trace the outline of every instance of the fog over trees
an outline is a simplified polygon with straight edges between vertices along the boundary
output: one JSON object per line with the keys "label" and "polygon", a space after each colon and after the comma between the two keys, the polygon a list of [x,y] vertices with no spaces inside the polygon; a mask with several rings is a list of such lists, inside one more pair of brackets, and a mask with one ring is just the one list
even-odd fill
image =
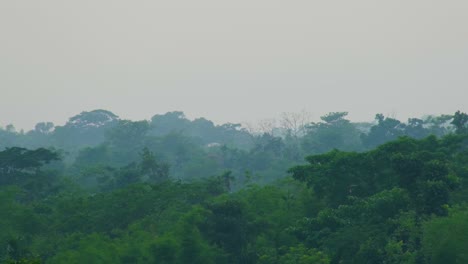
{"label": "fog over trees", "polygon": [[274,0],[198,1],[107,0],[43,1],[0,0],[0,264],[443,264],[468,264],[468,1],[413,0],[293,1]]}
{"label": "fog over trees", "polygon": [[379,114],[370,122],[352,122],[347,118],[348,112],[333,112],[323,115],[318,122],[312,122],[309,113],[285,113],[276,120],[271,119],[248,125],[229,123],[218,125],[204,118],[188,119],[183,112],[177,111],[155,115],[149,120],[126,120],[109,111],[99,109],[74,115],[61,127],[49,122],[40,122],[31,131],[16,131],[13,124],[0,128],[0,263],[287,263],[466,263],[468,243],[468,115],[460,111],[450,114],[400,120]]}

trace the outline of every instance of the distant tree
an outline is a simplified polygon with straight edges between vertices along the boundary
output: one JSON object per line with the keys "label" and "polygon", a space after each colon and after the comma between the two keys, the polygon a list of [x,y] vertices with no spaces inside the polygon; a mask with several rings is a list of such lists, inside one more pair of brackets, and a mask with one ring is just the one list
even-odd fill
{"label": "distant tree", "polygon": [[50,134],[52,133],[54,128],[54,124],[51,122],[40,122],[35,125],[35,127],[34,131],[41,134]]}
{"label": "distant tree", "polygon": [[382,144],[389,141],[394,140],[401,136],[405,135],[405,125],[398,120],[392,118],[386,117],[381,114],[377,114],[375,118],[377,125],[373,126],[368,134],[362,134],[361,136],[364,146],[368,148],[372,148]]}
{"label": "distant tree", "polygon": [[53,141],[52,137],[54,132],[55,127],[53,123],[49,122],[41,122],[36,124],[34,130],[27,132],[23,138],[25,143],[21,146],[29,148],[50,147],[53,146]]}
{"label": "distant tree", "polygon": [[280,122],[283,129],[285,129],[287,134],[294,138],[297,138],[304,135],[306,131],[306,125],[310,123],[311,122],[310,113],[309,113],[305,111],[301,111],[303,112],[295,113],[284,113],[282,114]]}
{"label": "distant tree", "polygon": [[344,123],[350,122],[344,118],[348,115],[348,112],[332,112],[320,117],[323,121],[329,124],[337,123],[341,123],[346,122]]}
{"label": "distant tree", "polygon": [[424,120],[416,118],[409,118],[407,124],[405,128],[405,135],[409,136],[413,138],[420,139],[425,137],[429,135],[430,131],[424,127]]}
{"label": "distant tree", "polygon": [[78,153],[76,158],[74,162],[74,166],[77,167],[81,167],[90,166],[98,164],[105,164],[112,165],[110,159],[110,155],[111,155],[108,144],[102,144],[95,147],[86,147],[81,149]]}
{"label": "distant tree", "polygon": [[467,133],[468,133],[468,114],[458,111],[454,114],[451,124],[455,125],[456,133],[460,134]]}
{"label": "distant tree", "polygon": [[5,129],[0,128],[0,150],[1,150],[7,147],[14,147],[23,146],[23,139],[21,134],[17,133],[13,126],[12,125],[8,125]]}
{"label": "distant tree", "polygon": [[224,172],[221,177],[224,183],[224,187],[227,192],[231,192],[232,190],[231,184],[234,179],[234,177],[232,175],[232,171],[231,171],[227,170],[229,171]]}
{"label": "distant tree", "polygon": [[58,153],[42,148],[34,150],[28,150],[23,148],[13,147],[0,152],[0,185],[5,184],[14,184],[26,175],[35,173],[43,165],[59,159]]}
{"label": "distant tree", "polygon": [[13,124],[8,124],[5,128],[6,131],[10,133],[15,133],[16,131],[16,129]]}
{"label": "distant tree", "polygon": [[306,153],[323,153],[333,149],[348,150],[358,150],[361,148],[361,144],[359,136],[359,132],[355,126],[346,118],[348,112],[333,112],[321,117],[322,122],[314,123],[310,123],[307,127],[307,132],[302,141],[302,147]]}
{"label": "distant tree", "polygon": [[279,136],[275,134],[275,133],[277,126],[277,120],[273,118],[268,118],[270,119],[263,119],[258,122],[258,127],[255,129],[258,133],[263,134],[268,134],[272,136]]}
{"label": "distant tree", "polygon": [[283,139],[280,137],[276,137],[271,135],[271,134],[266,133],[260,136],[256,136],[259,138],[256,141],[256,143],[252,149],[251,152],[255,152],[272,153],[276,155],[280,155],[284,147]]}
{"label": "distant tree", "polygon": [[437,135],[435,136],[441,137],[450,133],[453,131],[453,126],[450,121],[454,119],[452,115],[441,115],[439,116],[429,116],[424,119],[424,125],[430,132],[430,134]]}
{"label": "distant tree", "polygon": [[138,157],[138,153],[145,145],[145,140],[150,128],[148,121],[137,121],[121,120],[116,126],[106,132],[105,140],[109,145],[112,150],[115,162],[122,164],[127,164],[131,161],[136,161]]}
{"label": "distant tree", "polygon": [[118,124],[119,120],[118,116],[106,110],[94,110],[89,112],[83,112],[78,115],[71,117],[64,126],[57,126],[54,131],[53,137],[58,145],[62,147],[76,149],[87,146],[95,146],[103,142],[106,131]]}
{"label": "distant tree", "polygon": [[160,136],[168,134],[172,132],[177,132],[179,133],[185,131],[189,124],[191,122],[186,118],[184,113],[180,111],[175,111],[173,112],[169,112],[163,115],[156,115],[151,118],[151,124],[150,122],[151,130],[151,134],[155,135]]}
{"label": "distant tree", "polygon": [[150,181],[154,183],[158,183],[169,179],[169,164],[156,160],[154,155],[149,149],[145,147],[141,154],[141,161],[140,165],[141,167],[142,173],[148,175]]}

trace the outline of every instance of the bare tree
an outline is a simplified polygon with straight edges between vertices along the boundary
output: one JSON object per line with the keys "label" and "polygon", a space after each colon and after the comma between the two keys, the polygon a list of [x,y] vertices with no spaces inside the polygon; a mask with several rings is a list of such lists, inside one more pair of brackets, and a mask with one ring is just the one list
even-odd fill
{"label": "bare tree", "polygon": [[249,122],[244,122],[242,125],[245,130],[249,133],[254,136],[260,134],[268,134],[273,135],[278,128],[277,125],[277,120],[272,118],[267,118],[269,119],[262,119],[255,123]]}
{"label": "bare tree", "polygon": [[243,121],[242,126],[249,134],[253,136],[254,135],[259,133],[257,126],[257,125],[251,122],[244,122]]}
{"label": "bare tree", "polygon": [[306,125],[310,123],[312,118],[310,113],[304,110],[300,111],[302,112],[286,112],[282,113],[280,123],[282,128],[290,135],[295,138],[296,138],[305,134]]}
{"label": "bare tree", "polygon": [[267,118],[269,119],[263,119],[258,122],[258,131],[262,134],[269,134],[273,136],[275,136],[274,134],[277,127],[278,127],[277,124],[278,123],[276,119],[272,118]]}

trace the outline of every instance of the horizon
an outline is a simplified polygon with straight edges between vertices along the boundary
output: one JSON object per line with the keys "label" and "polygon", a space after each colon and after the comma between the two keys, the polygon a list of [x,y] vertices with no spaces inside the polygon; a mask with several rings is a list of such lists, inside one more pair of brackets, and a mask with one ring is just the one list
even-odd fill
{"label": "horizon", "polygon": [[31,129],[37,122],[50,121],[60,125],[78,112],[96,109],[109,109],[127,119],[148,119],[149,115],[180,109],[190,117],[205,117],[218,123],[228,122],[241,123],[280,116],[284,112],[297,112],[304,110],[313,114],[315,118],[332,111],[349,111],[351,120],[371,121],[376,113],[391,114],[401,120],[432,114],[453,113],[458,110],[467,112],[468,62],[468,1],[456,1],[449,3],[430,0],[409,2],[401,0],[384,3],[366,0],[341,3],[300,1],[290,2],[260,0],[228,2],[205,0],[195,2],[111,1],[83,1],[68,3],[55,0],[45,0],[38,2],[4,1],[0,3],[0,125],[12,124],[21,129]]}
{"label": "horizon", "polygon": [[46,122],[53,122],[54,127],[63,126],[69,121],[69,119],[84,112],[89,112],[101,110],[109,111],[117,116],[120,120],[141,121],[145,120],[151,122],[151,118],[156,115],[163,115],[172,112],[182,112],[187,119],[191,121],[201,118],[203,118],[214,123],[214,125],[219,125],[231,123],[232,124],[239,124],[246,128],[249,126],[253,126],[258,130],[262,122],[269,122],[273,121],[276,128],[281,127],[281,120],[283,115],[294,114],[302,115],[301,117],[308,121],[305,123],[318,122],[322,122],[320,117],[333,112],[347,112],[348,114],[345,118],[354,123],[375,123],[375,114],[382,114],[386,117],[397,119],[403,123],[407,122],[409,118],[418,118],[423,119],[431,116],[450,115],[456,112],[450,113],[427,114],[419,116],[408,116],[404,118],[400,118],[394,113],[377,113],[373,114],[371,119],[367,120],[358,120],[351,118],[352,114],[346,111],[331,111],[326,113],[316,114],[308,112],[304,110],[297,112],[284,112],[274,116],[266,117],[255,120],[249,120],[238,122],[233,122],[228,120],[222,121],[214,120],[204,116],[194,116],[180,110],[176,110],[153,114],[146,118],[128,118],[108,109],[98,108],[100,109],[93,109],[81,111],[70,116],[63,120],[56,122],[49,120],[39,120],[30,127],[20,127],[13,123],[4,124],[0,123],[0,129],[4,129],[9,125],[13,125],[17,133],[22,131],[26,132],[34,130],[34,126],[39,123]]}

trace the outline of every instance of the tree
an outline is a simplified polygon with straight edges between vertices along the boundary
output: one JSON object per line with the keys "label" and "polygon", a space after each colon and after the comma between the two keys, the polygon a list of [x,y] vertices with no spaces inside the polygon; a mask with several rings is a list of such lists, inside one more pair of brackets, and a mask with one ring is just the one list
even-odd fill
{"label": "tree", "polygon": [[359,132],[355,126],[355,125],[345,118],[348,113],[346,112],[333,112],[321,117],[322,122],[314,123],[310,123],[307,127],[307,132],[302,141],[302,148],[308,153],[320,154],[334,149],[338,149],[348,151],[353,151],[360,150],[361,144],[359,136]]}
{"label": "tree", "polygon": [[21,134],[16,132],[13,125],[9,125],[4,129],[3,130],[0,126],[0,151],[4,148],[11,147],[15,147],[22,146],[23,144],[23,138]]}
{"label": "tree", "polygon": [[158,183],[169,179],[169,164],[162,162],[157,161],[153,153],[145,146],[141,154],[141,161],[140,165],[141,167],[142,173],[148,175],[150,181],[154,183]]}
{"label": "tree", "polygon": [[409,118],[407,124],[405,128],[405,134],[413,138],[420,139],[425,137],[429,135],[430,131],[424,127],[425,123],[424,120],[416,118]]}
{"label": "tree", "polygon": [[248,249],[249,244],[255,236],[255,232],[246,213],[245,204],[239,200],[227,199],[208,205],[209,213],[201,230],[202,230],[209,240],[228,254],[229,263],[254,263],[254,258],[251,254]]}
{"label": "tree", "polygon": [[465,209],[459,208],[451,211],[450,216],[442,218],[434,218],[424,224],[424,238],[422,242],[423,246],[423,251],[429,263],[439,264],[445,264],[468,263],[468,256],[465,251],[468,247],[468,220],[468,214],[465,207]]}
{"label": "tree", "polygon": [[345,118],[348,114],[348,112],[332,112],[320,117],[322,121],[323,121],[329,124],[335,123],[350,122],[345,119]]}
{"label": "tree", "polygon": [[311,121],[310,117],[310,113],[309,113],[305,111],[301,111],[303,112],[295,113],[283,113],[280,121],[282,128],[286,130],[286,133],[292,137],[297,139],[299,137],[304,135],[306,130],[306,125],[310,123]]}
{"label": "tree", "polygon": [[430,133],[439,137],[441,137],[450,133],[453,131],[453,126],[450,122],[454,119],[452,115],[441,115],[439,116],[429,116],[424,119],[424,125]]}
{"label": "tree", "polygon": [[180,133],[185,131],[189,125],[190,121],[186,118],[184,113],[180,111],[172,111],[174,112],[169,112],[163,115],[156,115],[151,118],[151,134],[155,135],[160,136],[168,134],[172,132]]}
{"label": "tree", "polygon": [[400,212],[406,210],[409,202],[409,198],[405,190],[395,188],[387,191],[383,191],[371,196],[362,199],[356,198],[351,200],[349,204],[344,204],[334,209],[327,208],[319,212],[316,217],[309,218],[305,218],[297,223],[294,227],[290,228],[297,236],[299,240],[304,242],[309,247],[313,247],[328,253],[333,263],[383,263],[384,257],[383,253],[381,249],[386,245],[389,238],[389,226],[385,225],[389,220],[399,216]]}
{"label": "tree", "polygon": [[232,171],[228,170],[229,171],[225,171],[221,176],[221,180],[222,179],[225,191],[229,192],[233,191],[232,190],[231,184],[234,179],[235,179],[232,175]]}
{"label": "tree", "polygon": [[95,146],[103,142],[106,131],[118,124],[119,120],[119,117],[111,112],[104,110],[94,110],[89,112],[83,112],[70,118],[64,126],[57,126],[53,134],[53,137],[58,145],[62,147],[74,149],[86,146]]}
{"label": "tree", "polygon": [[403,136],[405,131],[405,125],[398,120],[392,118],[386,117],[381,114],[377,114],[375,118],[377,125],[373,126],[368,134],[362,134],[361,137],[363,143],[365,147],[369,148],[369,149],[398,138],[399,136]]}
{"label": "tree", "polygon": [[195,207],[194,209],[184,216],[178,224],[176,232],[176,235],[179,239],[178,263],[182,263],[205,264],[214,263],[214,258],[213,254],[215,251],[203,238],[201,233],[198,227],[205,217],[206,211],[200,208]]}
{"label": "tree", "polygon": [[106,141],[118,148],[128,149],[129,148],[134,148],[142,142],[149,131],[150,127],[148,121],[138,121],[120,120],[118,124],[106,133]]}
{"label": "tree", "polygon": [[317,264],[329,264],[330,262],[329,258],[322,252],[321,252],[316,249],[312,248],[308,248],[302,244],[298,244],[300,245],[287,248],[285,254],[277,256],[262,255],[259,260],[259,263],[264,264],[308,264],[312,263]]}
{"label": "tree", "polygon": [[17,147],[12,147],[0,152],[0,185],[17,184],[19,185],[25,181],[31,175],[37,175],[40,167],[55,160],[59,160],[59,154],[47,149],[41,148],[34,150],[29,150]]}
{"label": "tree", "polygon": [[118,124],[106,132],[105,141],[109,146],[110,155],[113,163],[122,166],[132,162],[137,162],[141,150],[145,147],[148,133],[150,128],[148,121],[140,121],[120,120]]}
{"label": "tree", "polygon": [[461,134],[468,133],[468,114],[458,111],[454,114],[451,124],[455,125],[456,133]]}
{"label": "tree", "polygon": [[119,263],[119,259],[116,253],[117,249],[115,243],[112,243],[111,239],[104,235],[95,233],[87,236],[79,237],[74,237],[79,241],[75,242],[69,242],[75,244],[68,249],[61,251],[50,259],[48,263],[58,264],[61,263]]}
{"label": "tree", "polygon": [[330,206],[336,206],[345,202],[349,196],[363,197],[377,191],[376,186],[375,178],[379,177],[378,173],[373,172],[375,165],[370,162],[370,157],[365,153],[342,152],[342,151],[335,150],[325,154],[317,155],[313,155],[306,158],[309,164],[305,165],[295,166],[289,170],[294,179],[307,183],[315,192],[318,197],[323,198],[328,202]]}
{"label": "tree", "polygon": [[35,125],[35,127],[34,131],[41,134],[50,134],[52,133],[54,128],[54,124],[51,122],[40,122]]}

